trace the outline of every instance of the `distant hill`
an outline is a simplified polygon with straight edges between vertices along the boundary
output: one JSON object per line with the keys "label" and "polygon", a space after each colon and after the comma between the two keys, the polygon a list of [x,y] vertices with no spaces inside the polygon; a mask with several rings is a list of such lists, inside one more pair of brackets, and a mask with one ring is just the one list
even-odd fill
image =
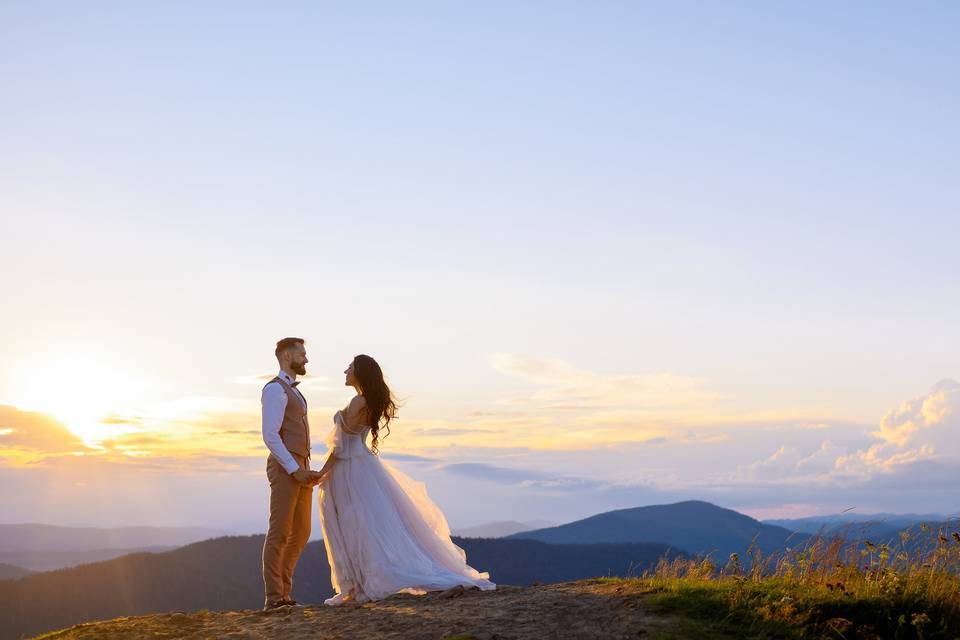
{"label": "distant hill", "polygon": [[[35,634],[85,621],[174,610],[232,610],[262,607],[262,581],[260,559],[263,536],[245,536],[211,539],[161,554],[139,553],[99,563],[26,576],[18,580],[0,581],[0,640],[15,640],[23,634]],[[465,549],[469,563],[480,571],[488,571],[495,582],[520,585],[596,576],[636,574],[651,565],[663,554],[680,555],[680,551],[662,544],[578,545],[554,545],[526,540],[454,538],[455,542]],[[298,566],[293,596],[301,602],[318,603],[332,594],[323,541],[308,544]]]}
{"label": "distant hill", "polygon": [[455,535],[463,537],[488,538],[495,538],[504,537],[520,532],[555,526],[558,523],[542,520],[535,520],[526,522],[510,521],[498,521],[456,530]]}
{"label": "distant hill", "polygon": [[[937,514],[931,514],[937,517],[931,520],[913,520],[925,516],[882,514],[873,515],[890,518],[886,520],[871,520],[858,518],[852,519],[841,518],[820,520],[815,518],[804,519],[797,524],[798,528],[810,531],[810,535],[833,539],[841,539],[850,544],[857,544],[863,541],[868,541],[876,545],[886,544],[897,550],[912,553],[921,553],[932,544],[931,534],[923,532],[923,527],[934,533],[940,532],[949,537],[960,529],[960,522],[957,518],[945,519]],[[903,532],[909,535],[902,536]]]}
{"label": "distant hill", "polygon": [[28,569],[18,566],[4,563],[0,563],[0,580],[16,579],[35,572]]}
{"label": "distant hill", "polygon": [[[19,580],[0,582],[0,639],[9,640],[85,621],[162,611],[206,608],[218,610],[252,608],[262,604],[262,581],[260,569],[261,536],[219,538],[193,544],[160,554],[139,553],[101,562],[27,576]],[[312,542],[302,558],[295,597],[314,598],[330,595],[328,570],[322,547]]]}
{"label": "distant hill", "polygon": [[763,520],[765,524],[783,527],[795,531],[813,534],[821,533],[828,533],[844,529],[855,531],[874,531],[874,535],[883,534],[895,534],[900,531],[917,525],[922,522],[946,522],[949,517],[939,514],[891,514],[887,513],[867,514],[857,514],[851,513],[807,517],[796,519],[783,519]]}
{"label": "distant hill", "polygon": [[159,553],[175,549],[177,546],[151,546],[153,547],[84,550],[76,551],[31,550],[19,551],[0,551],[0,562],[20,566],[35,572],[42,571],[48,571],[107,560],[140,552]]}
{"label": "distant hill", "polygon": [[31,523],[27,524],[0,524],[0,552],[13,551],[86,551],[112,549],[127,549],[151,547],[176,547],[207,539],[225,535],[226,531],[200,527],[129,527],[115,528],[69,527]]}
{"label": "distant hill", "polygon": [[138,552],[163,552],[191,543],[225,535],[224,531],[200,527],[131,527],[115,528],[67,527],[39,524],[0,524],[0,563],[10,564],[36,571],[47,571],[110,559]]}
{"label": "distant hill", "polygon": [[822,523],[818,525],[811,523],[798,525],[796,530],[809,535],[817,535],[828,537],[841,536],[849,540],[866,539],[884,541],[894,540],[899,537],[899,532],[919,524],[918,522],[906,521],[893,522],[873,521],[858,521],[854,522],[846,522]]}
{"label": "distant hill", "polygon": [[742,556],[756,536],[757,546],[766,554],[800,543],[809,538],[807,534],[793,532],[781,527],[765,524],[743,514],[702,501],[685,501],[673,504],[647,506],[606,512],[564,525],[514,534],[505,539],[531,539],[557,544],[661,542],[694,554],[710,554],[718,562],[725,562],[734,551]]}

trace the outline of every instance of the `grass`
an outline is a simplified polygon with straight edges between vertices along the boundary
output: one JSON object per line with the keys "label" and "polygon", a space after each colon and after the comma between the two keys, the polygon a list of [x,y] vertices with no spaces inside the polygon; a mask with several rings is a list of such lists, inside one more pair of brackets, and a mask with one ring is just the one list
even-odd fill
{"label": "grass", "polygon": [[643,588],[645,603],[655,611],[673,616],[677,622],[677,629],[660,631],[655,637],[664,640],[675,638],[720,639],[805,639],[925,640],[960,639],[960,533],[934,530],[921,524],[916,531],[903,531],[897,544],[875,544],[870,541],[850,541],[844,536],[816,537],[801,547],[764,558],[759,551],[748,549],[749,569],[735,553],[721,568],[708,558],[661,560],[656,567],[639,577],[626,580]]}

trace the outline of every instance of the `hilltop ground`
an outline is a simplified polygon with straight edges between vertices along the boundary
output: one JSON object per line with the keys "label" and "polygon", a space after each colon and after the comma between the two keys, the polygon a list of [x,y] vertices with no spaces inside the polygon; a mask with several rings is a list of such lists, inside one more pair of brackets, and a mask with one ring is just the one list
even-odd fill
{"label": "hilltop ground", "polygon": [[215,638],[229,640],[291,639],[307,638],[323,640],[347,638],[408,639],[474,638],[478,640],[505,640],[534,638],[581,639],[597,638],[614,639],[654,637],[671,626],[669,618],[652,614],[643,605],[643,589],[638,583],[588,580],[526,588],[503,586],[492,592],[456,589],[419,596],[399,594],[377,603],[332,608],[321,605],[285,607],[268,612],[252,610],[229,612],[179,612],[122,618],[80,625],[41,636],[45,640],[127,640],[133,638]]}
{"label": "hilltop ground", "polygon": [[931,571],[929,565],[905,573],[843,565],[819,568],[802,575],[787,575],[795,569],[782,562],[779,576],[717,575],[708,561],[677,560],[660,564],[657,575],[632,579],[601,578],[523,588],[500,585],[493,593],[459,588],[422,596],[400,595],[365,605],[285,607],[272,611],[178,612],[123,618],[79,625],[39,637],[45,640],[207,639],[252,640],[312,638],[322,640],[355,638],[437,640],[618,639],[683,640],[809,640],[831,638],[874,640],[960,640],[960,592],[957,574]]}

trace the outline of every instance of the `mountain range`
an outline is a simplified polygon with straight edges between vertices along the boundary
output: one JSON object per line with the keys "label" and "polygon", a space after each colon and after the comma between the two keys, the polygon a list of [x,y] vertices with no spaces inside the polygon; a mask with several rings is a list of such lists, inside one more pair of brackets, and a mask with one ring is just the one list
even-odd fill
{"label": "mountain range", "polygon": [[497,521],[455,530],[453,534],[462,537],[489,538],[494,538],[505,537],[520,532],[555,526],[556,522],[541,520],[536,520],[524,522],[512,521]]}
{"label": "mountain range", "polygon": [[80,551],[113,548],[132,548],[156,546],[180,546],[194,542],[224,535],[226,532],[217,529],[201,527],[126,527],[116,528],[70,527],[28,523],[24,524],[0,524],[0,551],[23,550],[50,551]]}
{"label": "mountain range", "polygon": [[[260,556],[264,536],[214,538],[160,554],[137,553],[108,561],[31,575],[15,580],[0,580],[0,640],[15,640],[23,634],[35,634],[85,621],[173,610],[235,610],[261,607],[263,595]],[[453,538],[466,551],[470,565],[489,574],[499,584],[529,585],[535,582],[555,582],[595,576],[638,574],[664,556],[683,555],[680,551],[663,543],[556,545],[527,540]],[[298,563],[293,597],[302,602],[317,603],[333,594],[323,542],[310,542]]]}
{"label": "mountain range", "polygon": [[[262,592],[260,558],[263,536],[222,536],[191,543],[172,550],[154,547],[152,552],[139,551],[103,561],[41,573],[30,573],[31,565],[4,560],[2,554],[34,554],[32,562],[58,562],[81,557],[93,558],[105,549],[89,548],[106,543],[173,543],[209,532],[203,529],[126,528],[115,530],[74,529],[44,525],[0,525],[0,566],[0,640],[6,640],[91,620],[173,610],[234,610],[260,607]],[[521,530],[537,522],[502,521],[458,531],[476,536],[453,538],[466,552],[469,563],[499,584],[524,586],[593,577],[638,575],[662,557],[708,554],[720,565],[735,551],[747,562],[746,550],[754,543],[765,555],[809,542],[812,533],[852,526],[869,533],[875,543],[884,542],[876,533],[896,537],[899,530],[929,516],[890,516],[881,521],[864,517],[810,518],[799,521],[761,521],[705,501],[686,501],[673,504],[645,506],[602,513],[562,525]],[[314,604],[333,594],[322,540],[309,543],[298,565],[294,598]],[[775,523],[786,522],[806,531],[794,532]],[[119,547],[107,552],[124,552]]]}
{"label": "mountain range", "polygon": [[143,551],[158,552],[168,551],[187,544],[224,535],[225,531],[202,527],[129,527],[115,528],[69,527],[30,523],[26,524],[0,524],[0,564],[7,564],[35,571],[48,571],[80,564],[102,561]]}
{"label": "mountain range", "polygon": [[780,526],[794,531],[812,534],[828,534],[841,532],[853,536],[895,536],[901,531],[925,523],[946,523],[950,518],[941,514],[892,514],[886,513],[866,514],[845,513],[823,516],[814,516],[796,519],[763,520],[765,524]]}
{"label": "mountain range", "polygon": [[18,566],[4,563],[0,563],[0,580],[16,579],[30,574],[35,572],[28,569]]}

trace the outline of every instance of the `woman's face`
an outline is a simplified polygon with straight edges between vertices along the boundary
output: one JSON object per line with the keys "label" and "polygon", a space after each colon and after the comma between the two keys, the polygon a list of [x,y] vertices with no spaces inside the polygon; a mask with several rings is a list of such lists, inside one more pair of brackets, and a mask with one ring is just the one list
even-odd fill
{"label": "woman's face", "polygon": [[354,364],[352,361],[344,372],[345,376],[345,386],[357,386],[357,380],[354,371]]}

